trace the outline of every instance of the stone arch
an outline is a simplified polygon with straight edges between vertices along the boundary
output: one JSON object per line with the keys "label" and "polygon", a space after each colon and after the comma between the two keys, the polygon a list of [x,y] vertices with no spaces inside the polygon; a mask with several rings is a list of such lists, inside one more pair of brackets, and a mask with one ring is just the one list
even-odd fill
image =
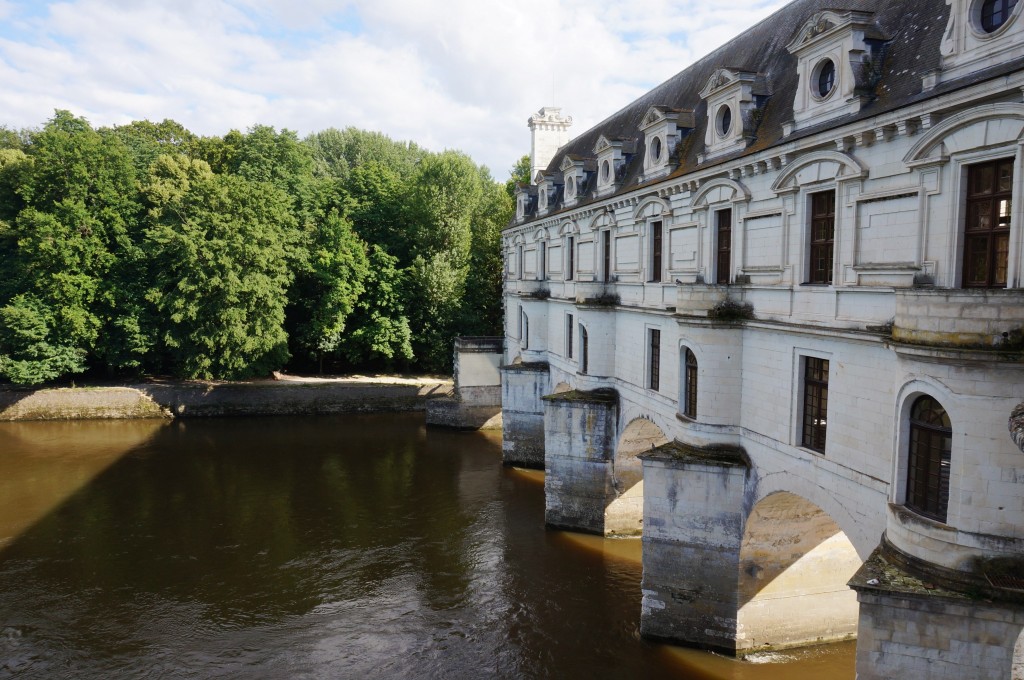
{"label": "stone arch", "polygon": [[[710,203],[729,201],[733,203],[745,202],[750,200],[750,192],[744,185],[737,181],[723,177],[710,180],[701,186],[691,201],[691,206],[695,208],[705,207]],[[715,190],[719,190],[715,197],[710,196]],[[724,193],[732,191],[730,196],[726,198]]]}
{"label": "stone arch", "polygon": [[797,189],[801,186],[830,179],[842,180],[861,179],[867,177],[868,171],[858,160],[847,154],[837,151],[821,150],[802,155],[790,164],[781,172],[771,188],[773,192],[780,193]]}
{"label": "stone arch", "polygon": [[856,593],[846,585],[863,561],[853,544],[833,518],[818,505],[795,493],[780,491],[766,495],[754,505],[745,523],[739,558],[737,629],[737,652],[750,652],[769,645],[774,648],[807,645],[850,638],[856,635],[859,610]]}
{"label": "stone arch", "polygon": [[649,218],[663,216],[667,216],[671,215],[671,209],[667,201],[657,196],[649,196],[642,199],[638,204],[633,215],[635,221],[641,222]]}
{"label": "stone arch", "polygon": [[[904,163],[914,165],[930,161],[945,160],[949,155],[964,150],[971,150],[1016,143],[1024,138],[1024,104],[1008,103],[1000,103],[979,106],[957,113],[929,130],[913,145],[904,158]],[[932,155],[938,148],[938,157]],[[978,144],[979,139],[984,140],[982,144]]]}
{"label": "stone arch", "polygon": [[534,238],[535,242],[543,241],[548,239],[548,230],[543,227],[535,231]]}
{"label": "stone arch", "polygon": [[591,220],[588,226],[590,231],[596,231],[605,228],[610,228],[614,229],[617,225],[614,213],[608,210],[603,210],[605,211],[598,212]]}
{"label": "stone arch", "polygon": [[578,234],[580,230],[578,226],[575,221],[571,220],[567,220],[561,224],[559,231],[561,235],[565,236]]}
{"label": "stone arch", "polygon": [[615,448],[612,469],[612,483],[615,493],[615,497],[605,510],[605,535],[640,535],[642,530],[643,506],[643,469],[639,454],[668,442],[663,430],[649,418],[638,417],[631,420],[622,431]]}

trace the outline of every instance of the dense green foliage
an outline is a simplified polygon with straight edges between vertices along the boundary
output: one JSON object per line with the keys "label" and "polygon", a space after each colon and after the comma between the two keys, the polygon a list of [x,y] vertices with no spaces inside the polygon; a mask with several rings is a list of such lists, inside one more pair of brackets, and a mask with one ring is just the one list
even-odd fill
{"label": "dense green foliage", "polygon": [[185,378],[234,379],[265,375],[274,370],[446,370],[449,366],[454,335],[500,333],[500,230],[512,214],[512,201],[506,187],[458,151],[435,153],[367,131],[329,129],[300,140],[293,132],[262,126],[217,137],[198,137],[174,121],[141,121],[113,128],[92,128],[87,121],[61,110],[39,130],[15,131],[0,127],[0,380],[32,385],[88,372],[118,376],[167,373]]}

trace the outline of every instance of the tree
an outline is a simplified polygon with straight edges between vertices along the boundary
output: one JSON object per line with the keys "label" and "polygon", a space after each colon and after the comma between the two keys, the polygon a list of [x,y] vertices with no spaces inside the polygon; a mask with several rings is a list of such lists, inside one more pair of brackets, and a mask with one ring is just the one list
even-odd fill
{"label": "tree", "polygon": [[295,352],[316,359],[321,369],[323,358],[337,350],[342,340],[347,321],[364,289],[364,281],[370,272],[365,245],[352,230],[350,223],[334,212],[325,219],[310,225],[303,243],[303,266],[293,290],[292,303],[288,310],[290,335]]}
{"label": "tree", "polygon": [[287,336],[284,329],[285,307],[292,274],[288,263],[293,260],[295,225],[288,196],[270,183],[250,181],[238,176],[214,175],[206,163],[181,157],[161,156],[154,165],[145,192],[150,205],[147,245],[153,254],[154,281],[147,297],[164,320],[161,339],[178,375],[189,378],[216,379],[240,379],[266,374],[283,366],[288,357]]}
{"label": "tree", "polygon": [[[118,369],[139,367],[147,350],[147,340],[140,335],[138,289],[143,253],[140,248],[136,176],[128,150],[115,135],[93,130],[85,119],[73,117],[68,111],[58,111],[42,130],[32,135],[23,161],[14,160],[14,176],[1,172],[21,199],[21,204],[4,206],[9,220],[14,209],[18,214],[3,227],[5,285],[1,302],[6,305],[19,295],[27,296],[17,308],[24,311],[30,308],[45,320],[50,344],[81,356],[87,355],[103,364]],[[85,370],[84,362],[73,363],[77,370]],[[23,375],[47,373],[24,370]],[[0,352],[10,355],[9,348],[0,347]]]}
{"label": "tree", "polygon": [[341,340],[340,353],[354,366],[380,363],[390,370],[398,362],[407,362],[413,358],[409,321],[405,314],[402,296],[403,290],[403,274],[397,267],[397,260],[378,245],[370,245],[368,274],[365,283],[365,292],[359,299],[348,325],[349,331]]}
{"label": "tree", "polygon": [[529,184],[534,180],[531,176],[531,159],[529,155],[523,155],[510,170],[510,176],[505,185],[505,189],[508,196],[514,200],[515,196],[515,191],[517,184]]}
{"label": "tree", "polygon": [[514,214],[514,204],[502,185],[492,180],[486,168],[482,168],[480,174],[483,192],[474,214],[471,225],[472,235],[466,290],[461,303],[458,331],[459,335],[500,335],[502,331],[502,292],[504,267],[501,251],[501,231]]}
{"label": "tree", "polygon": [[15,383],[32,385],[52,380],[67,374],[81,373],[84,369],[85,353],[81,348],[53,343],[52,329],[54,324],[53,311],[32,294],[20,294],[0,309],[0,374]]}

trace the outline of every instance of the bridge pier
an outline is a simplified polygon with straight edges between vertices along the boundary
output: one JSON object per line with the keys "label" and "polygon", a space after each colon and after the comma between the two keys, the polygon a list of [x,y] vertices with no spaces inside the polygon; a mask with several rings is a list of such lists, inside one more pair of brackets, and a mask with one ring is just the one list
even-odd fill
{"label": "bridge pier", "polygon": [[644,468],[644,517],[641,634],[647,637],[735,654],[738,628],[738,579],[745,510],[744,500],[749,467],[740,449],[734,447],[703,451],[674,442],[656,448],[641,456]]}
{"label": "bridge pier", "polygon": [[588,392],[574,390],[545,396],[544,430],[545,450],[545,522],[548,526],[599,534],[605,534],[605,510],[615,497],[613,459],[615,450],[618,401],[616,391],[609,389],[601,389]]}
{"label": "bridge pier", "polygon": [[501,379],[503,427],[502,446],[504,464],[536,469],[545,469],[545,457],[544,403],[541,398],[551,391],[549,367],[547,362],[525,362],[501,366]]}

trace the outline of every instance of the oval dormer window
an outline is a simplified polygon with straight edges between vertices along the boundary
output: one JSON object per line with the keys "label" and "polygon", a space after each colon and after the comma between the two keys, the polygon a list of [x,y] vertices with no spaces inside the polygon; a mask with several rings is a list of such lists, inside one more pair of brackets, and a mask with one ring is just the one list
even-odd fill
{"label": "oval dormer window", "polygon": [[982,30],[987,33],[993,33],[1004,25],[1008,20],[1018,0],[985,0],[981,2],[979,19]]}
{"label": "oval dormer window", "polygon": [[834,62],[830,59],[823,59],[815,68],[815,75],[812,80],[812,86],[814,89],[814,94],[819,98],[826,98],[833,90],[835,86],[836,74],[836,68]]}
{"label": "oval dormer window", "polygon": [[606,160],[602,162],[601,169],[601,178],[603,183],[608,183],[610,180],[611,171],[610,170],[610,162]]}
{"label": "oval dormer window", "polygon": [[566,177],[566,192],[568,196],[573,196],[575,193],[575,182],[573,176]]}
{"label": "oval dormer window", "polygon": [[728,135],[731,129],[732,119],[731,107],[728,105],[724,105],[719,108],[717,119],[717,131],[719,136],[724,138]]}
{"label": "oval dormer window", "polygon": [[661,160],[662,150],[662,142],[660,137],[655,136],[651,143],[651,159],[652,163],[656,163]]}

